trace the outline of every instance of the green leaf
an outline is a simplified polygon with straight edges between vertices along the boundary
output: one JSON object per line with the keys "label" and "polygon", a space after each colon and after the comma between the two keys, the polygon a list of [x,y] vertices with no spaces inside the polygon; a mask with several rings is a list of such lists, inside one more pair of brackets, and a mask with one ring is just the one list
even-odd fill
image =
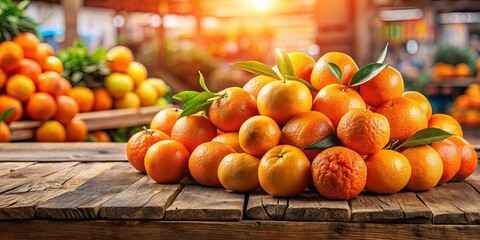
{"label": "green leaf", "polygon": [[334,63],[330,62],[328,62],[328,67],[331,72],[340,83],[341,84],[343,84],[342,77],[343,77],[342,72],[339,66]]}
{"label": "green leaf", "polygon": [[288,80],[290,80],[297,81],[303,84],[309,88],[311,90],[315,92],[318,92],[318,90],[309,83],[303,79],[300,78],[295,76],[285,75],[284,77]]}
{"label": "green leaf", "polygon": [[183,91],[173,96],[173,99],[180,100],[178,101],[186,102],[196,96],[196,95],[200,93],[196,91]]}
{"label": "green leaf", "polygon": [[310,144],[304,148],[304,150],[323,149],[329,148],[335,146],[342,146],[342,145],[336,134],[332,134],[314,143]]}
{"label": "green leaf", "polygon": [[185,108],[184,108],[182,112],[179,116],[178,118],[180,118],[194,114],[209,107],[214,100],[208,100],[206,101],[198,102],[198,104],[193,104],[189,106],[191,107]]}
{"label": "green leaf", "polygon": [[404,142],[394,149],[397,151],[402,148],[405,147],[410,147],[414,146],[430,144],[436,142],[441,141],[449,137],[455,135],[438,128],[426,128],[416,132],[414,135],[409,138]]}
{"label": "green leaf", "polygon": [[8,109],[7,110],[0,114],[0,121],[5,121],[10,118],[10,117],[13,113],[16,108],[17,107],[12,107]]}
{"label": "green leaf", "polygon": [[388,66],[388,64],[384,63],[370,63],[363,67],[357,72],[355,73],[350,82],[350,86],[357,86],[369,81],[382,71],[382,70]]}
{"label": "green leaf", "polygon": [[254,74],[266,76],[276,79],[281,80],[280,76],[266,64],[256,61],[244,61],[240,62],[232,63],[231,66],[235,67]]}
{"label": "green leaf", "polygon": [[187,110],[193,106],[199,105],[200,104],[216,96],[218,96],[217,94],[209,92],[201,92],[188,101],[183,105],[183,110]]}
{"label": "green leaf", "polygon": [[17,9],[21,10],[19,11],[24,11],[28,5],[29,5],[30,1],[26,0],[24,1],[23,1],[17,4]]}
{"label": "green leaf", "polygon": [[385,59],[387,53],[388,47],[388,42],[385,47],[381,53],[379,57],[376,62],[377,63],[383,63]]}
{"label": "green leaf", "polygon": [[295,75],[294,72],[292,64],[288,56],[283,50],[277,48],[275,49],[276,61],[277,67],[282,76],[287,76],[285,75],[293,76]]}
{"label": "green leaf", "polygon": [[398,140],[390,140],[389,143],[382,149],[391,150],[395,147],[394,146],[400,141]]}
{"label": "green leaf", "polygon": [[198,70],[199,76],[199,82],[202,88],[207,92],[211,92],[206,85],[205,80],[203,74],[199,71]]}

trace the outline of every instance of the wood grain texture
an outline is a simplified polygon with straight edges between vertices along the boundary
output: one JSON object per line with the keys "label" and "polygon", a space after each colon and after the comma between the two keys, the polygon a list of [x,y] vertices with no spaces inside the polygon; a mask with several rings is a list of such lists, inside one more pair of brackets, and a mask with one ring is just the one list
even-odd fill
{"label": "wood grain texture", "polygon": [[186,185],[174,201],[166,211],[165,215],[165,219],[170,220],[196,220],[225,221],[238,221],[242,219],[244,202],[244,195],[235,193],[228,192],[222,188],[216,188],[204,187],[197,185]]}
{"label": "wood grain texture", "polygon": [[37,143],[33,144],[25,142],[21,143],[0,143],[0,162],[5,161],[49,162],[81,161],[86,162],[117,161],[127,161],[126,152],[126,143],[93,143],[89,142],[71,143]]}
{"label": "wood grain texture", "polygon": [[248,199],[246,210],[246,214],[249,219],[266,220],[284,220],[288,206],[288,198],[279,198],[273,197],[262,191],[256,191],[258,192],[251,193]]}
{"label": "wood grain texture", "polygon": [[21,168],[34,164],[36,162],[0,162],[0,176],[16,171]]}
{"label": "wood grain texture", "polygon": [[183,185],[179,184],[159,184],[152,180],[147,176],[144,177],[101,206],[99,214],[101,218],[110,219],[162,219],[164,216],[166,208],[168,208],[181,190]]}
{"label": "wood grain texture", "polygon": [[348,222],[350,219],[350,209],[349,204],[345,201],[328,200],[323,198],[317,193],[305,193],[300,196],[288,199],[288,205],[285,216],[284,220],[291,221],[319,221],[342,222]]}
{"label": "wood grain texture", "polygon": [[103,220],[89,221],[58,221],[36,220],[26,220],[22,221],[0,221],[0,229],[2,229],[2,239],[8,240],[13,239],[149,239],[456,239],[461,240],[480,239],[480,225],[446,225],[424,224],[387,224],[322,222],[301,222],[248,220],[237,222],[209,222],[187,221],[107,221]]}
{"label": "wood grain texture", "polygon": [[85,163],[72,166],[61,170],[45,177],[34,179],[5,193],[0,196],[0,219],[25,219],[34,217],[36,207],[52,198],[73,190],[91,178],[96,176],[107,169],[118,163]]}
{"label": "wood grain texture", "polygon": [[466,182],[476,189],[478,193],[479,192],[480,194],[480,168],[477,168],[475,172],[469,177],[466,180],[465,178],[465,182]]}
{"label": "wood grain texture", "polygon": [[62,194],[38,206],[35,213],[36,217],[56,219],[94,219],[98,217],[100,206],[134,183],[144,176],[144,175],[133,169],[129,163],[120,163],[110,169],[84,183],[73,191]]}
{"label": "wood grain texture", "polygon": [[446,224],[465,224],[480,223],[480,196],[476,190],[466,183],[462,182],[456,183],[447,183],[425,192],[416,193],[420,198],[431,211],[433,215],[433,223]]}

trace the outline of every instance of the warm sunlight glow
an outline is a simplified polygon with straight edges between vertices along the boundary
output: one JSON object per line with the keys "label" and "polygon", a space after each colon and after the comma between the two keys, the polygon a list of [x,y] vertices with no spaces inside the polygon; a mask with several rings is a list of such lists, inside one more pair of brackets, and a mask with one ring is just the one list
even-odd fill
{"label": "warm sunlight glow", "polygon": [[266,10],[269,6],[271,1],[269,0],[251,0],[252,3],[254,7],[258,9],[259,10]]}

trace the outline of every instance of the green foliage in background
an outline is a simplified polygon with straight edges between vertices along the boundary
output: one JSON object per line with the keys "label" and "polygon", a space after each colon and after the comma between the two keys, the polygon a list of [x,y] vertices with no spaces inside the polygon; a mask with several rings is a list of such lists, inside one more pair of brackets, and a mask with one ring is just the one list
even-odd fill
{"label": "green foliage in background", "polygon": [[11,40],[20,33],[27,32],[33,33],[37,36],[39,35],[37,30],[38,24],[34,20],[29,17],[23,15],[24,11],[30,2],[30,1],[25,0],[18,3],[15,3],[10,0],[0,0],[0,42],[5,41]]}
{"label": "green foliage in background", "polygon": [[111,73],[105,62],[107,49],[101,47],[96,49],[91,55],[88,50],[82,42],[76,42],[73,46],[59,52],[57,55],[63,63],[64,67],[63,77],[69,80],[72,86],[85,86],[91,88],[103,87],[104,77]]}
{"label": "green foliage in background", "polygon": [[472,52],[465,48],[460,48],[455,46],[449,45],[439,45],[435,50],[433,57],[433,64],[441,62],[453,65],[456,65],[460,63],[465,63],[469,65],[472,70],[476,70],[475,64],[476,56]]}
{"label": "green foliage in background", "polygon": [[108,131],[109,135],[112,137],[112,141],[115,142],[128,142],[131,136],[140,131],[143,129],[143,126],[136,126],[132,127],[124,127]]}

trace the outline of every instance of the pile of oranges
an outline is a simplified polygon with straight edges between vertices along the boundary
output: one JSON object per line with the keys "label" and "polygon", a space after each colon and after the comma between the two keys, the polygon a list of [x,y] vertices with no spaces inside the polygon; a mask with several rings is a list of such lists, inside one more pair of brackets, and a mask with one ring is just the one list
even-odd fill
{"label": "pile of oranges", "polygon": [[477,156],[475,150],[463,137],[462,129],[454,118],[443,114],[433,114],[429,101],[419,92],[405,91],[402,75],[394,68],[382,63],[384,56],[360,69],[352,58],[346,54],[338,52],[328,52],[317,61],[302,53],[277,51],[277,64],[274,68],[251,60],[233,65],[260,75],[253,78],[241,88],[233,87],[214,94],[206,87],[202,74],[199,81],[205,92],[188,91],[177,94],[174,98],[185,102],[183,109],[169,108],[161,111],[153,118],[150,128],[133,135],[127,145],[127,156],[133,167],[160,183],[177,182],[189,174],[200,185],[215,187],[222,187],[235,192],[250,192],[261,188],[270,195],[278,197],[296,196],[304,192],[307,187],[316,188],[321,196],[330,199],[351,199],[364,190],[378,194],[392,194],[404,189],[412,191],[424,191],[449,181],[461,181],[473,173],[477,165]]}
{"label": "pile of oranges", "polygon": [[[79,112],[79,107],[74,99],[68,95],[72,87],[70,83],[61,76],[63,69],[63,64],[58,58],[54,56],[52,47],[45,43],[40,43],[38,38],[32,33],[21,33],[10,41],[0,42],[0,114],[12,108],[13,112],[4,120],[6,124],[23,119],[29,119],[42,122],[41,126],[36,129],[35,136],[36,141],[56,142],[65,141],[83,141],[87,135],[87,127],[83,121],[74,117]],[[0,130],[0,141],[6,142],[10,141],[10,133],[5,124]]]}
{"label": "pile of oranges", "polygon": [[469,85],[463,94],[458,96],[454,101],[452,108],[450,109],[450,113],[459,123],[464,124],[470,126],[476,126],[480,125],[480,83],[474,83]]}

